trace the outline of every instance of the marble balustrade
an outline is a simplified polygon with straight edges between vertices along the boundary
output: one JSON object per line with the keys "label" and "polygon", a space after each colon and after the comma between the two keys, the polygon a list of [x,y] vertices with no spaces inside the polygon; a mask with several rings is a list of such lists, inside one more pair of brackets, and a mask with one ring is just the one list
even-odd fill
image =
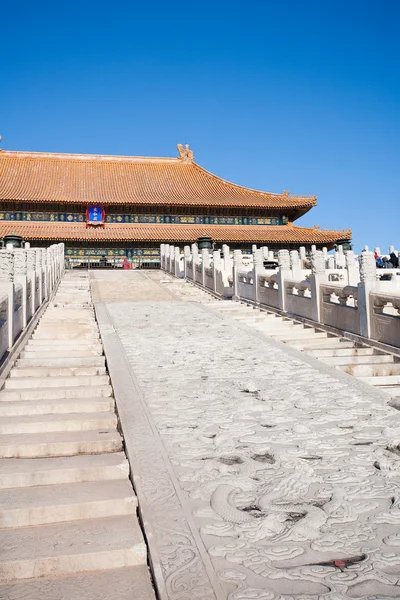
{"label": "marble balustrade", "polygon": [[48,300],[63,274],[64,270],[64,243],[52,245],[48,248],[31,248],[27,243],[25,248],[18,249],[8,246],[0,250],[0,360],[2,360],[7,351],[11,350],[16,341],[44,302]]}

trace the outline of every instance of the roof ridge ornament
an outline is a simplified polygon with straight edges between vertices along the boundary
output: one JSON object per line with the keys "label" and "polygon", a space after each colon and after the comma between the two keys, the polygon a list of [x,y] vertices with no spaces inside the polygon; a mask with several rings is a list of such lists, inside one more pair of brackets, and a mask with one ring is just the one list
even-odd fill
{"label": "roof ridge ornament", "polygon": [[183,159],[183,162],[192,162],[194,158],[194,154],[192,150],[189,148],[189,144],[185,144],[185,149],[182,144],[177,144],[177,148],[179,152],[180,158]]}
{"label": "roof ridge ornament", "polygon": [[[0,145],[2,141],[2,136],[0,134]],[[1,147],[0,150],[1,151],[2,151]]]}

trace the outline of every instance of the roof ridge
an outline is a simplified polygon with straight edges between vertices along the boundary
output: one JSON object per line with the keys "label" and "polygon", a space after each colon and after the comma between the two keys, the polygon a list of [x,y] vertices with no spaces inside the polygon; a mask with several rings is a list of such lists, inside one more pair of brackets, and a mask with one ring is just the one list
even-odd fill
{"label": "roof ridge", "polygon": [[281,193],[265,191],[266,190],[260,190],[253,188],[234,183],[219,176],[206,169],[197,163],[198,162],[193,161],[192,164],[196,167],[204,172],[208,175],[224,183],[240,189],[267,196],[273,196],[278,198],[285,197],[289,197],[292,199],[314,199],[316,202],[317,196],[315,195],[290,195],[290,193],[285,190]]}
{"label": "roof ridge", "polygon": [[21,151],[11,150],[1,150],[0,156],[1,158],[9,156],[13,157],[16,156],[23,158],[46,158],[50,159],[54,158],[64,160],[74,160],[88,161],[93,160],[101,162],[145,162],[143,163],[152,162],[186,164],[191,164],[189,163],[184,163],[180,157],[162,157],[140,156],[118,155],[91,154],[51,152]]}

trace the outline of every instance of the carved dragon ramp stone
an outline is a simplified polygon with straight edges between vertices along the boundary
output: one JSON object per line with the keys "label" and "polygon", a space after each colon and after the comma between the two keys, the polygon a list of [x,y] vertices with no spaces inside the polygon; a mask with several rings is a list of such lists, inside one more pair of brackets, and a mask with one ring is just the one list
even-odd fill
{"label": "carved dragon ramp stone", "polygon": [[400,598],[400,427],[397,411],[386,404],[389,397],[319,363],[268,339],[262,339],[192,302],[149,302],[98,304],[97,311],[139,500],[161,598],[175,600],[349,600],[353,599],[376,600]]}

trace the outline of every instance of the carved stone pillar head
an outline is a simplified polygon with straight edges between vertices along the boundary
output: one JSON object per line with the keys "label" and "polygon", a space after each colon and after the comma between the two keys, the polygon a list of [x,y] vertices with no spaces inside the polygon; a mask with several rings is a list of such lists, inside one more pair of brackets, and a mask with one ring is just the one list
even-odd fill
{"label": "carved stone pillar head", "polygon": [[353,251],[349,250],[348,249],[345,253],[346,267],[353,266],[355,265],[355,256]]}
{"label": "carved stone pillar head", "polygon": [[202,248],[201,252],[202,260],[203,263],[205,267],[208,267],[210,262],[210,254],[208,248]]}
{"label": "carved stone pillar head", "polygon": [[184,256],[187,258],[189,258],[191,253],[190,246],[186,245],[185,247],[184,245]]}
{"label": "carved stone pillar head", "polygon": [[220,266],[221,258],[221,254],[220,250],[214,250],[213,253],[213,263],[214,267],[218,267]]}
{"label": "carved stone pillar head", "polygon": [[[36,269],[36,250],[31,248],[30,247],[27,251],[26,249],[27,257],[27,270],[28,272],[37,270]],[[53,250],[52,252],[52,257],[53,255]]]}
{"label": "carved stone pillar head", "polygon": [[237,267],[241,267],[242,265],[242,251],[240,250],[234,250],[233,253],[233,257],[234,265]]}
{"label": "carved stone pillar head", "polygon": [[27,275],[27,254],[25,249],[17,248],[14,251],[14,271],[15,275]]}
{"label": "carved stone pillar head", "polygon": [[13,282],[14,278],[14,256],[13,251],[5,249],[0,250],[0,282]]}
{"label": "carved stone pillar head", "polygon": [[371,282],[371,283],[376,281],[376,264],[373,252],[367,251],[362,251],[359,256],[360,276],[360,281],[363,282]]}
{"label": "carved stone pillar head", "polygon": [[279,269],[282,270],[290,270],[290,255],[289,250],[283,249],[278,251],[278,261]]}
{"label": "carved stone pillar head", "polygon": [[42,254],[41,249],[35,249],[35,269],[38,271],[40,271],[42,264]]}
{"label": "carved stone pillar head", "polygon": [[316,275],[317,274],[324,274],[325,272],[325,258],[323,252],[318,250],[316,250],[312,252],[311,257],[311,266],[312,274]]}
{"label": "carved stone pillar head", "polygon": [[253,254],[253,264],[254,266],[263,267],[263,253],[261,249],[257,249]]}
{"label": "carved stone pillar head", "polygon": [[294,250],[290,251],[290,260],[292,268],[295,267],[299,267],[300,265],[300,260],[299,253],[297,250]]}

